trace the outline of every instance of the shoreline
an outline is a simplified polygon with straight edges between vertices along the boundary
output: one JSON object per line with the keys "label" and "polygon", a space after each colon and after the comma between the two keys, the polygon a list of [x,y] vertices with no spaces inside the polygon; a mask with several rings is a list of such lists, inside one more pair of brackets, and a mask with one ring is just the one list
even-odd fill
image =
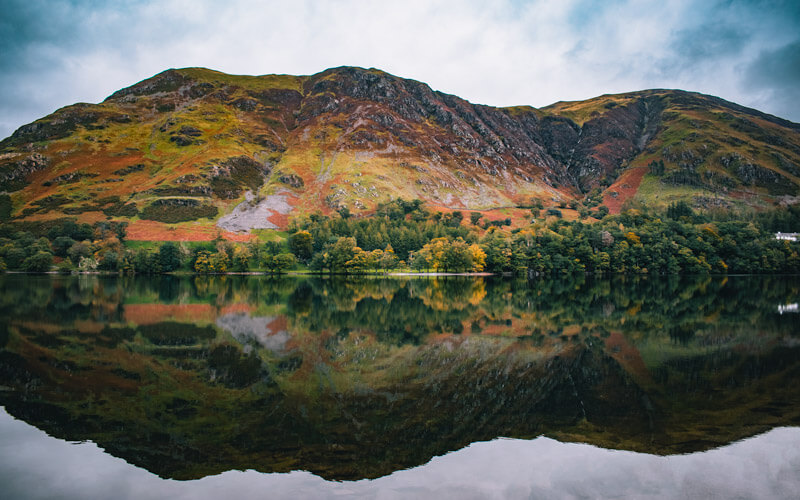
{"label": "shoreline", "polygon": [[226,272],[222,273],[199,273],[187,271],[148,274],[144,273],[138,273],[128,274],[120,272],[104,271],[77,271],[66,273],[52,270],[44,272],[34,272],[14,270],[7,270],[0,274],[37,275],[62,275],[66,276],[73,275],[130,276],[225,276],[229,275],[250,276],[333,276],[363,277],[370,276],[378,277],[395,276],[471,276],[476,277],[501,276],[505,273],[477,272],[425,272],[399,271],[380,273],[336,273],[320,272],[290,271],[282,273],[273,273],[258,271]]}

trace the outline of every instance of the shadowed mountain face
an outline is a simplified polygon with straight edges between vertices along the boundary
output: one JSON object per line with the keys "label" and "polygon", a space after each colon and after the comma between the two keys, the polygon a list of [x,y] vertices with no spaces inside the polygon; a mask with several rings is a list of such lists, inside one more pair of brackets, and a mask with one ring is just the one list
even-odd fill
{"label": "shadowed mountain face", "polygon": [[25,278],[1,276],[0,403],[11,414],[65,440],[93,440],[107,452],[167,478],[192,479],[232,469],[253,469],[265,472],[308,470],[328,479],[372,478],[427,462],[432,457],[498,436],[530,438],[543,434],[559,439],[657,454],[683,453],[713,448],[779,426],[800,424],[800,356],[796,315],[777,309],[800,296],[797,279],[762,277],[529,281],[466,279],[310,280],[251,277],[114,279],[81,276]]}
{"label": "shadowed mountain face", "polygon": [[342,67],[309,76],[235,76],[204,69],[169,70],[114,94],[102,103],[71,105],[21,128],[0,144],[0,190],[12,194],[12,219],[38,220],[68,215],[92,222],[101,217],[155,219],[168,211],[181,214],[161,221],[217,220],[241,203],[261,206],[269,218],[259,226],[245,216],[221,222],[221,228],[282,227],[289,215],[348,208],[357,213],[374,209],[377,203],[391,198],[422,199],[435,207],[486,209],[526,205],[534,198],[549,202],[580,197],[598,187],[613,211],[631,196],[661,206],[680,198],[701,206],[788,202],[800,185],[800,125],[709,96],[682,91],[652,90],[600,97],[586,101],[559,103],[540,109],[523,106],[507,108],[475,105],[457,97],[431,90],[427,85],[372,69]]}

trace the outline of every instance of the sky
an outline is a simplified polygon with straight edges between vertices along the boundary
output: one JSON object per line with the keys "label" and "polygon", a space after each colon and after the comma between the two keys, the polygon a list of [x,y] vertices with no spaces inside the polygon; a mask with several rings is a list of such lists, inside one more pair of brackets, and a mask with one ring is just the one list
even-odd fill
{"label": "sky", "polygon": [[374,0],[226,0],[129,0],[2,0],[0,12],[0,137],[7,137],[18,127],[75,102],[99,102],[117,90],[170,68],[201,66],[233,74],[313,74],[331,67],[347,65],[378,68],[401,77],[411,78],[476,103],[503,106],[526,104],[539,107],[563,100],[581,100],[604,94],[655,88],[677,88],[711,94],[800,123],[800,1],[714,0],[551,0],[406,0],[402,2]]}

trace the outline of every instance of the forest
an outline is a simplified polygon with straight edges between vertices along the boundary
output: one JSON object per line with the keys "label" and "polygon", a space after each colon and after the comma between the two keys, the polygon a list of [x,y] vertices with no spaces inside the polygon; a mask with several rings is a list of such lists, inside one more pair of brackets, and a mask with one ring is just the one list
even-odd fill
{"label": "forest", "polygon": [[64,218],[44,224],[5,224],[0,227],[0,270],[35,272],[95,272],[150,274],[180,272],[207,274],[233,272],[283,273],[292,270],[316,273],[347,274],[380,273],[394,271],[520,273],[530,276],[556,273],[705,274],[746,273],[800,273],[800,242],[775,239],[775,232],[797,232],[800,227],[800,205],[764,212],[696,211],[684,201],[672,204],[660,213],[643,206],[626,207],[620,215],[608,215],[600,209],[571,222],[563,218],[559,209],[531,205],[530,224],[510,230],[510,220],[487,220],[480,212],[440,212],[427,209],[421,201],[397,199],[380,205],[371,217],[354,217],[345,209],[331,216],[318,213],[292,220],[284,237],[240,244],[219,238],[209,242],[150,242],[126,241],[126,224],[104,221],[91,225]]}

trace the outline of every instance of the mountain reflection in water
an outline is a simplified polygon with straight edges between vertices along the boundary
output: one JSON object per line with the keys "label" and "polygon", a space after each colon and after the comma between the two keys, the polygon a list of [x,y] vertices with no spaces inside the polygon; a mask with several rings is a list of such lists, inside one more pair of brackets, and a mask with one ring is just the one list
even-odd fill
{"label": "mountain reflection in water", "polygon": [[502,436],[529,439],[538,436],[659,455],[709,450],[777,427],[800,425],[800,333],[794,314],[779,314],[774,305],[794,302],[800,293],[797,277],[664,277],[589,279],[583,277],[533,281],[480,278],[309,279],[228,276],[179,278],[34,277],[0,276],[0,402],[8,413],[56,437],[72,441],[92,441],[110,454],[168,479],[195,479],[233,469],[267,472],[309,471],[326,479],[351,480],[380,477],[428,462],[433,457]]}

